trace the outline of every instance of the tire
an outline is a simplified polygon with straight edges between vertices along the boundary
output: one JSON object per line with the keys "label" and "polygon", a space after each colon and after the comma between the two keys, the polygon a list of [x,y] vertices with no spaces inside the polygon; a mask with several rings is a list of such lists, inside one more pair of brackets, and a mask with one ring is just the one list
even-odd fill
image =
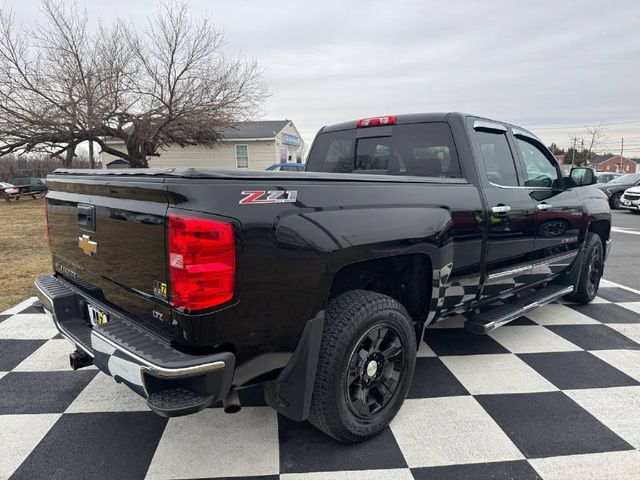
{"label": "tire", "polygon": [[611,197],[609,202],[612,209],[620,209],[620,205],[621,201],[622,193],[616,193]]}
{"label": "tire", "polygon": [[343,443],[355,443],[371,438],[382,431],[395,416],[405,398],[413,376],[416,358],[416,342],[414,326],[407,311],[399,302],[385,295],[363,290],[352,290],[330,300],[325,313],[325,322],[309,416],[310,423],[326,434]]}
{"label": "tire", "polygon": [[596,296],[603,271],[604,263],[604,250],[602,242],[599,236],[592,232],[588,232],[585,249],[582,261],[581,271],[576,290],[573,294],[566,296],[567,300],[582,304],[586,304],[592,301]]}

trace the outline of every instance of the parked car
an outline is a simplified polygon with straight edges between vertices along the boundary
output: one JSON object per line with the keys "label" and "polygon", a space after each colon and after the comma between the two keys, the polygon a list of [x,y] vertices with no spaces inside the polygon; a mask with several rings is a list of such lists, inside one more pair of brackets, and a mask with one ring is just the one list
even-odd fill
{"label": "parked car", "polygon": [[640,187],[633,187],[626,190],[621,198],[620,207],[628,209],[636,213],[640,212]]}
{"label": "parked car", "polygon": [[270,166],[265,170],[269,171],[304,171],[305,168],[305,164],[295,163],[277,163],[279,164],[274,164]]}
{"label": "parked car", "polygon": [[6,182],[0,182],[0,189],[4,190],[5,193],[11,195],[17,194],[20,190],[17,188],[11,188],[15,186],[14,185],[10,183]]}
{"label": "parked car", "polygon": [[623,175],[610,181],[605,184],[598,184],[597,188],[601,189],[607,196],[611,208],[616,209],[620,208],[620,202],[624,191],[631,187],[640,185],[640,173],[630,174]]}
{"label": "parked car", "polygon": [[45,192],[47,188],[46,185],[46,180],[42,178],[26,177],[17,177],[9,179],[9,183],[18,186],[28,186],[30,192]]}
{"label": "parked car", "polygon": [[[578,167],[563,177],[556,160],[537,137],[523,128],[466,114],[415,114],[370,118],[323,127],[313,143],[305,172],[221,172],[193,169],[110,171],[58,170],[48,177],[47,226],[55,273],[35,280],[39,298],[60,332],[77,346],[69,359],[74,370],[92,364],[143,396],[153,412],[169,417],[194,413],[222,399],[226,412],[239,411],[238,390],[261,383],[267,403],[283,415],[297,421],[308,420],[317,428],[341,442],[360,442],[384,430],[399,409],[411,384],[418,347],[428,324],[466,311],[466,330],[483,335],[560,296],[584,304],[595,298],[610,246],[611,216],[606,196],[596,187],[592,169]],[[138,221],[137,215],[155,216],[158,222]]]}
{"label": "parked car", "polygon": [[612,180],[621,176],[623,175],[621,173],[605,172],[596,172],[595,174],[597,183],[606,183]]}

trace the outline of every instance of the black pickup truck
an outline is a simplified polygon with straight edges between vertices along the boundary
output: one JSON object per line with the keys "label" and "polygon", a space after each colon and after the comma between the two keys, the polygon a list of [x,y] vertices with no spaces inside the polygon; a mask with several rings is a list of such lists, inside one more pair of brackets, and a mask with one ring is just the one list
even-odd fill
{"label": "black pickup truck", "polygon": [[267,403],[287,417],[309,422],[341,442],[360,441],[377,434],[391,421],[404,400],[412,378],[418,345],[428,324],[464,311],[468,331],[483,335],[534,308],[563,296],[584,304],[595,297],[610,244],[611,216],[606,196],[596,188],[592,169],[576,168],[564,179],[554,158],[535,135],[519,127],[466,114],[448,113],[377,117],[323,127],[312,145],[305,172],[217,171],[191,169],[89,170],[59,170],[47,177],[47,227],[55,274],[36,279],[40,299],[61,333],[78,347],[69,357],[73,369],[92,364],[145,397],[150,409],[164,416],[178,416],[195,412],[221,401],[228,412],[239,410],[238,390],[261,383]]}

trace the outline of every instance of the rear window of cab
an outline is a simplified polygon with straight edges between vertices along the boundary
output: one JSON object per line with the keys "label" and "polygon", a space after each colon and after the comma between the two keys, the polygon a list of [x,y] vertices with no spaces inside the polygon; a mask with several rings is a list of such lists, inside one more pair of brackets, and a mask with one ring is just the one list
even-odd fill
{"label": "rear window of cab", "polygon": [[[362,136],[360,128],[323,133],[316,138],[308,159],[306,170],[314,172],[375,174],[451,178],[461,178],[461,171],[449,125],[443,122],[434,123],[403,124],[371,129],[371,135]],[[377,136],[375,130],[386,133]]]}

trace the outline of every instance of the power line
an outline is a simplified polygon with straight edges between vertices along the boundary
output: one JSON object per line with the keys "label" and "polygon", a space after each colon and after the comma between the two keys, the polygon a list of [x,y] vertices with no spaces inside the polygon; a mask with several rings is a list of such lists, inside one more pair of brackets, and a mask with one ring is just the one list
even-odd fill
{"label": "power line", "polygon": [[[605,145],[601,145],[597,146],[593,149],[591,150],[599,149],[597,150],[610,149],[615,149],[619,148],[620,144],[620,142],[616,143],[618,144]],[[625,147],[634,148],[640,148],[640,144],[635,144],[628,142],[625,141]]]}
{"label": "power line", "polygon": [[[625,139],[629,138],[630,141],[639,142],[640,142],[640,137],[634,136],[626,137],[625,135]],[[617,139],[609,137],[609,139],[603,142],[606,143],[615,143],[617,140],[619,143],[619,138]]]}
{"label": "power line", "polygon": [[[534,126],[528,126],[529,129],[534,130],[564,130],[582,128],[586,128],[590,126],[587,124],[576,126],[542,126],[538,127]],[[630,120],[632,121],[609,122],[603,122],[602,125],[604,127],[615,125],[620,125],[633,124],[640,123],[640,120]]]}
{"label": "power line", "polygon": [[[592,150],[592,152],[609,153],[611,153],[619,151],[620,147],[620,145],[616,146],[618,147],[613,148],[609,148],[601,150]],[[624,148],[625,152],[634,151],[640,151],[640,147],[629,147],[625,144]]]}

